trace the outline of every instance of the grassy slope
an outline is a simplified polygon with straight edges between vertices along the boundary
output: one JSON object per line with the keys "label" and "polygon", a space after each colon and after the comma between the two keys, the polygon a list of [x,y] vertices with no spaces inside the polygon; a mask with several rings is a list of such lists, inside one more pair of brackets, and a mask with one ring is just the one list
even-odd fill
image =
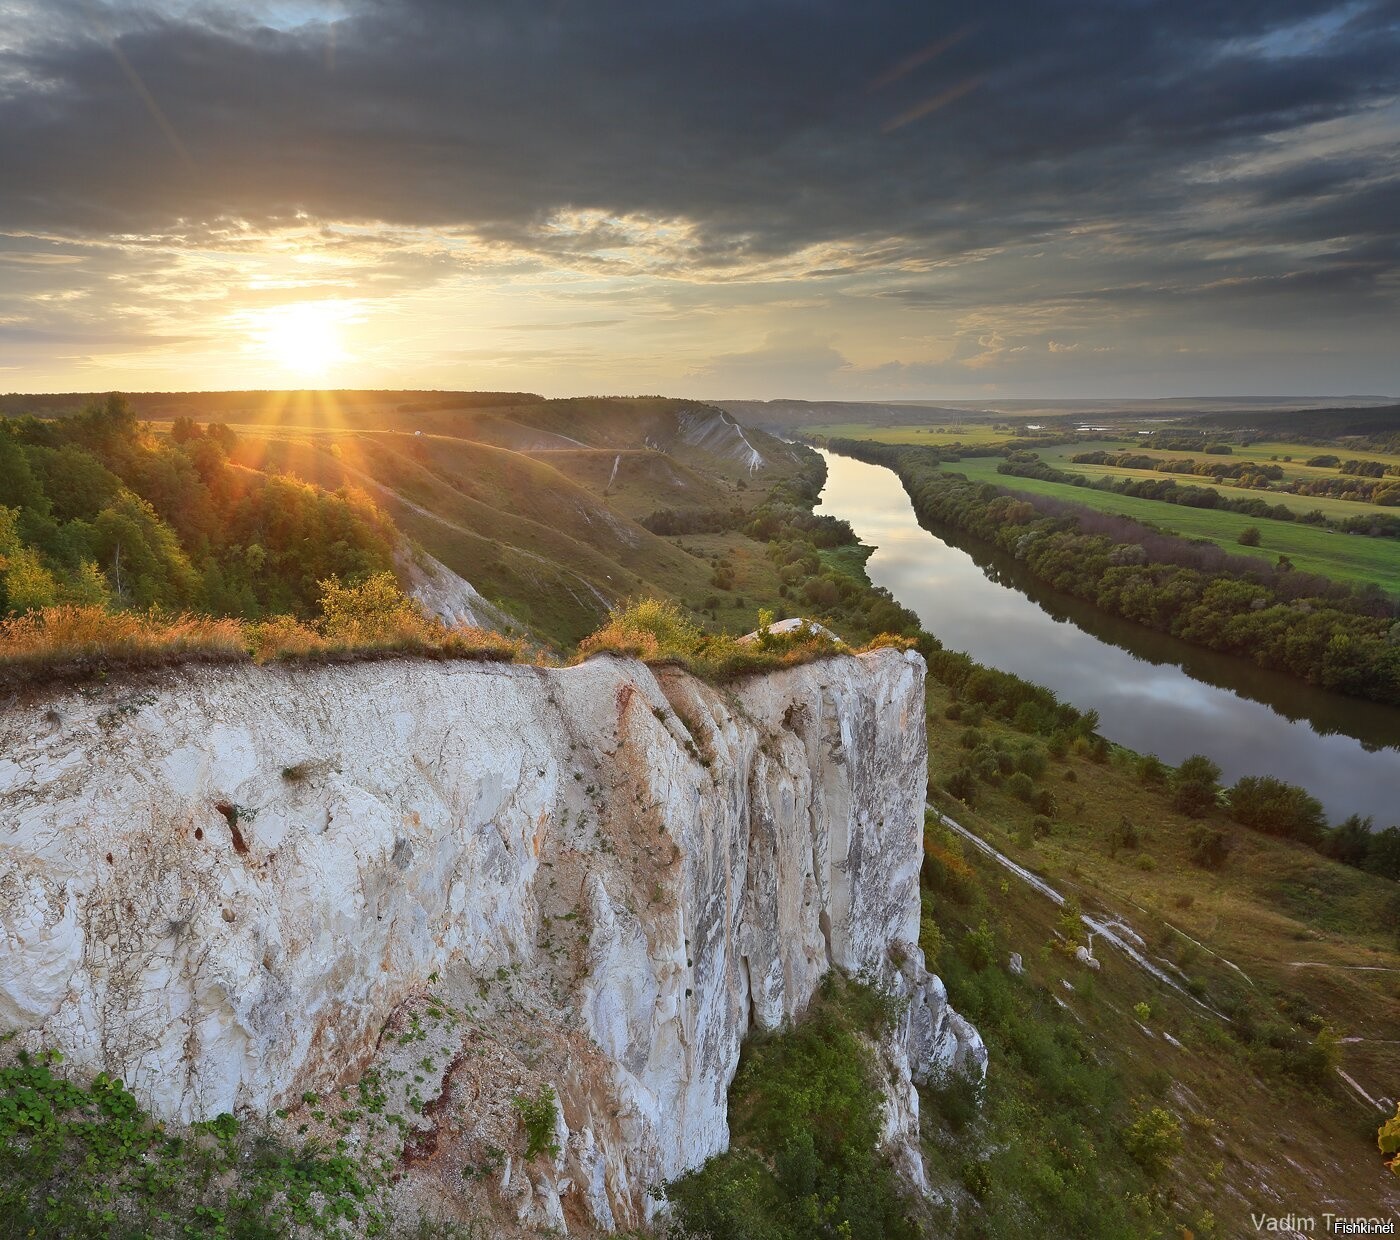
{"label": "grassy slope", "polygon": [[[413,539],[542,638],[567,649],[600,625],[609,606],[631,596],[658,592],[697,608],[716,597],[711,627],[745,630],[753,627],[754,606],[744,592],[751,588],[776,594],[776,579],[759,545],[737,533],[690,539],[660,538],[636,520],[660,508],[726,508],[759,504],[771,486],[794,475],[799,463],[787,447],[754,431],[747,434],[771,464],[755,475],[741,462],[683,439],[675,402],[600,400],[526,405],[500,409],[446,409],[407,413],[390,406],[308,414],[301,405],[289,406],[287,415],[241,424],[239,460],[250,467],[281,470],[333,488],[345,485],[367,489]],[[731,591],[716,591],[709,578],[720,559],[733,564],[739,578]]]}
{"label": "grassy slope", "polygon": [[[1264,1007],[1318,1013],[1345,1037],[1341,1065],[1374,1097],[1392,1097],[1400,1074],[1400,1048],[1388,1040],[1400,1024],[1400,954],[1393,933],[1378,928],[1395,885],[1321,859],[1306,849],[1220,824],[1235,833],[1236,850],[1221,873],[1202,871],[1187,860],[1186,835],[1191,822],[1170,810],[1159,792],[1142,786],[1122,759],[1101,765],[1073,756],[1050,765],[1042,782],[1053,789],[1061,807],[1051,837],[1031,844],[1025,839],[1033,811],[1001,789],[981,787],[976,811],[955,805],[952,816],[1065,893],[1079,894],[1086,912],[1121,916],[1145,937],[1150,955],[1178,963],[1214,1005],[1246,992]],[[1256,1067],[1239,1041],[1222,1034],[1222,1022],[1133,967],[1107,943],[1096,947],[1102,970],[1096,975],[1048,948],[1059,912],[1050,901],[969,848],[964,850],[990,900],[978,909],[939,899],[951,993],[958,1001],[957,941],[983,917],[990,917],[1003,953],[1020,952],[1027,970],[1024,986],[1053,998],[1092,1047],[1095,1061],[1117,1086],[1109,1102],[1120,1127],[1132,1122],[1135,1104],[1166,1107],[1181,1121],[1186,1147],[1163,1187],[1167,1207],[1154,1221],[1167,1234],[1172,1223],[1202,1230],[1200,1216],[1209,1209],[1224,1235],[1247,1234],[1251,1209],[1372,1212],[1382,1203],[1400,1207],[1400,1188],[1375,1157],[1374,1132],[1381,1117],[1338,1083],[1324,1092]],[[1013,1054],[998,1063],[994,1036],[989,1112],[1003,1118],[1034,1108],[1045,1083]],[[939,778],[956,764],[962,724],[946,720],[947,690],[929,685],[930,773]],[[1131,1182],[1136,1172],[1117,1142],[1101,1140],[1102,1180]],[[1125,815],[1145,833],[1142,846],[1110,856],[1107,831]],[[935,1155],[948,1162],[951,1134],[935,1127]],[[1012,1174],[1011,1159],[992,1154],[993,1177]],[[990,722],[981,730],[1020,743],[1021,735]],[[1152,1011],[1145,1021],[1132,1008],[1141,1001]],[[1328,967],[1294,968],[1293,961],[1320,962]]]}
{"label": "grassy slope", "polygon": [[663,509],[725,509],[747,500],[748,484],[741,490],[736,482],[700,472],[666,455],[646,449],[622,450],[603,448],[534,452],[535,459],[546,463],[595,495],[605,498],[611,508],[636,520]]}

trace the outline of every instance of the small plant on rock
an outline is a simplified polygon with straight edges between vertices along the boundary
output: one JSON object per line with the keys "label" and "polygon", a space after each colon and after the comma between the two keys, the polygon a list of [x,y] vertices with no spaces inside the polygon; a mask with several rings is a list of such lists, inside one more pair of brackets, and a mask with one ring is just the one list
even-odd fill
{"label": "small plant on rock", "polygon": [[527,1137],[526,1159],[532,1159],[541,1154],[548,1154],[551,1159],[559,1157],[560,1148],[555,1136],[557,1127],[557,1096],[552,1086],[545,1083],[534,1097],[524,1094],[516,1095],[511,1104],[520,1116]]}

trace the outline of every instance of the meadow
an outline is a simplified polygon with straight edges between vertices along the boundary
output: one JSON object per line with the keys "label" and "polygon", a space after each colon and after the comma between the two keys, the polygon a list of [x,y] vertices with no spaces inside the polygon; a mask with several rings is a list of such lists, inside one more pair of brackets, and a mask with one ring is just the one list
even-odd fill
{"label": "meadow", "polygon": [[[1400,540],[1343,534],[1317,527],[1223,511],[1196,508],[1040,480],[997,474],[998,457],[969,458],[942,466],[943,470],[1024,493],[1049,496],[1104,512],[1131,517],[1183,536],[1208,540],[1235,554],[1247,555],[1272,564],[1285,555],[1296,569],[1354,584],[1373,583],[1388,593],[1400,593]],[[1291,499],[1304,502],[1308,509],[1319,507],[1321,502],[1307,497],[1277,496],[1268,492],[1249,492],[1273,502]],[[1250,526],[1261,531],[1259,546],[1241,546],[1239,536]],[[1368,506],[1335,501],[1351,514]],[[1142,471],[1119,471],[1142,477],[1162,477]],[[1066,465],[1069,470],[1087,472],[1094,467]],[[1043,453],[1047,463],[1057,464]]]}

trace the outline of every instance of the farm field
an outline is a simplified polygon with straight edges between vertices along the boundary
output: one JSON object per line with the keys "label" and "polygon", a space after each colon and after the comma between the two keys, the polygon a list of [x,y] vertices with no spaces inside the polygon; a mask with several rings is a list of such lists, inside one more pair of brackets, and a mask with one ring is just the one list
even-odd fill
{"label": "farm field", "polygon": [[867,423],[837,423],[803,426],[800,433],[835,438],[863,439],[892,444],[928,446],[949,446],[955,444],[974,446],[996,445],[1020,441],[1003,427],[1007,425],[1024,425],[1015,419],[994,424],[988,423],[951,423],[946,421],[916,425],[881,426]]}
{"label": "farm field", "polygon": [[1355,458],[1376,461],[1389,465],[1400,465],[1400,457],[1391,454],[1341,447],[1323,447],[1282,442],[1260,442],[1244,447],[1233,444],[1230,456],[1211,456],[1200,451],[1180,450],[1173,451],[1149,447],[1128,436],[1084,441],[1072,444],[1054,444],[1038,450],[1046,460],[1062,457],[1067,468],[1086,469],[1069,463],[1073,455],[1096,450],[1115,452],[1129,451],[1159,460],[1191,458],[1200,461],[1248,461],[1279,466],[1286,481],[1338,476],[1337,467],[1308,466],[1305,460],[1322,455],[1332,455],[1344,460]]}
{"label": "farm field", "polygon": [[[1271,564],[1285,554],[1296,569],[1358,584],[1373,583],[1389,593],[1400,592],[1400,540],[1341,534],[1311,526],[1137,498],[1058,483],[997,474],[998,458],[969,458],[942,469],[1024,493],[1050,496],[1105,512],[1131,517],[1187,537],[1209,539],[1232,553],[1251,556]],[[1239,533],[1253,525],[1263,535],[1259,547],[1239,546]],[[1364,507],[1357,503],[1344,505],[1352,514]],[[1291,497],[1308,500],[1308,508],[1320,506],[1308,497]],[[1272,493],[1253,492],[1275,502]]]}
{"label": "farm field", "polygon": [[[1291,509],[1300,514],[1318,511],[1334,521],[1386,510],[1364,502],[1237,487],[1226,481],[1216,481],[1210,478],[1102,465],[1074,463],[1073,456],[1092,451],[1122,452],[1130,447],[1121,441],[1100,440],[1030,448],[1049,466],[1095,479],[1102,477],[1158,480],[1169,477],[1182,486],[1199,486],[1212,488],[1229,498],[1256,497]],[[1268,454],[1260,458],[1246,455],[1242,452],[1231,458],[1207,458],[1197,453],[1195,459],[1261,459],[1267,463],[1280,465],[1287,479],[1336,475],[1336,470],[1285,463],[1281,458],[1275,463]],[[1189,454],[1154,451],[1133,447],[1133,451],[1159,459],[1182,458]],[[1366,458],[1381,460],[1385,457],[1377,455]]]}

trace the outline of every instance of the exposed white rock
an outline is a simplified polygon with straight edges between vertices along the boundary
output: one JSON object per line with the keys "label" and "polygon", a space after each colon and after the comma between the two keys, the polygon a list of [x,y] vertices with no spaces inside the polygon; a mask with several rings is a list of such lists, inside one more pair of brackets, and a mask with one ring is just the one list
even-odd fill
{"label": "exposed white rock", "polygon": [[448,625],[466,625],[503,631],[512,626],[511,618],[484,598],[469,582],[436,559],[420,549],[412,551],[403,546],[396,555],[396,566],[410,596],[416,599],[428,613]]}
{"label": "exposed white rock", "polygon": [[77,1068],[116,1072],[161,1116],[190,1120],[244,1107],[261,1113],[351,1081],[397,1040],[384,1035],[429,989],[473,1016],[425,1087],[453,1104],[420,1123],[422,1175],[441,1143],[453,1168],[519,1130],[510,1099],[549,1082],[559,1096],[558,1159],[512,1159],[492,1172],[499,1197],[524,1224],[582,1232],[637,1225],[657,1207],[646,1191],[727,1147],[726,1097],[746,1031],[798,1017],[831,965],[877,979],[910,1001],[882,1051],[889,1070],[885,1133],[900,1166],[921,1184],[916,1083],[986,1058],[978,1034],[949,1008],[917,945],[925,760],[922,660],[909,652],[834,658],[716,689],[679,672],[604,657],[572,669],[401,661],[341,666],[196,668],[11,707],[0,723],[0,1031],[19,1030],[23,1045],[58,1047]]}

